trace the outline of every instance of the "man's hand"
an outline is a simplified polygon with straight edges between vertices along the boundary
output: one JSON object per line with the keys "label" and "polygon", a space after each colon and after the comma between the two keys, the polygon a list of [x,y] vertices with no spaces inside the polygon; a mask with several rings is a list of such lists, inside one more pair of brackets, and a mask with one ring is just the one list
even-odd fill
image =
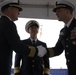
{"label": "man's hand", "polygon": [[38,55],[39,57],[43,57],[47,52],[45,48],[46,47],[44,47],[40,45],[41,46],[37,46],[38,50]]}
{"label": "man's hand", "polygon": [[28,56],[30,57],[34,57],[34,56],[36,52],[36,50],[34,46],[29,46],[30,52]]}

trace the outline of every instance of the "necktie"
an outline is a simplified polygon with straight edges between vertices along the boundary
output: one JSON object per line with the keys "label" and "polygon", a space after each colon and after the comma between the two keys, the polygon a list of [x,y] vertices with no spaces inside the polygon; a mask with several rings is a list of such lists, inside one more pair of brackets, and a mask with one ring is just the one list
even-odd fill
{"label": "necktie", "polygon": [[35,45],[35,40],[32,41],[33,45]]}
{"label": "necktie", "polygon": [[64,33],[66,37],[68,33],[68,27],[66,25],[64,28]]}

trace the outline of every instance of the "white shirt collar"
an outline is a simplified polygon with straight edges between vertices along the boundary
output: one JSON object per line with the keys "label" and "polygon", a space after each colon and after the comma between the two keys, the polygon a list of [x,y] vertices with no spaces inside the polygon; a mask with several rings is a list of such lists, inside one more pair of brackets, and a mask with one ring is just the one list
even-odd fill
{"label": "white shirt collar", "polygon": [[66,25],[68,27],[69,27],[73,19],[73,16]]}
{"label": "white shirt collar", "polygon": [[[30,40],[33,41],[33,40],[30,36]],[[35,40],[36,43],[37,39],[37,37]]]}
{"label": "white shirt collar", "polygon": [[10,20],[12,21],[11,18],[4,14],[3,15],[5,16]]}

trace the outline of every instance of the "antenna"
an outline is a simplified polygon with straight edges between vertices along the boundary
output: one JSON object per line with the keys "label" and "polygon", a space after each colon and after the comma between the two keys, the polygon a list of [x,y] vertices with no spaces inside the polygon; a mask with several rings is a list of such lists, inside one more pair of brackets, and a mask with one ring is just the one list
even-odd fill
{"label": "antenna", "polygon": [[21,2],[18,0],[18,4]]}
{"label": "antenna", "polygon": [[56,7],[58,2],[59,1],[56,1]]}

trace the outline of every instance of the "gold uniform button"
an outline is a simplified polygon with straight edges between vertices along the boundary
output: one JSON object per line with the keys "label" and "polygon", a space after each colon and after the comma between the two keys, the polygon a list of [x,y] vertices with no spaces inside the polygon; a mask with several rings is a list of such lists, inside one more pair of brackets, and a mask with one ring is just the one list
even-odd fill
{"label": "gold uniform button", "polygon": [[65,46],[68,47],[68,45]]}
{"label": "gold uniform button", "polygon": [[34,65],[31,66],[34,67]]}
{"label": "gold uniform button", "polygon": [[68,38],[65,39],[68,40]]}
{"label": "gold uniform button", "polygon": [[68,52],[67,55],[69,54]]}
{"label": "gold uniform button", "polygon": [[31,61],[34,62],[34,60]]}

